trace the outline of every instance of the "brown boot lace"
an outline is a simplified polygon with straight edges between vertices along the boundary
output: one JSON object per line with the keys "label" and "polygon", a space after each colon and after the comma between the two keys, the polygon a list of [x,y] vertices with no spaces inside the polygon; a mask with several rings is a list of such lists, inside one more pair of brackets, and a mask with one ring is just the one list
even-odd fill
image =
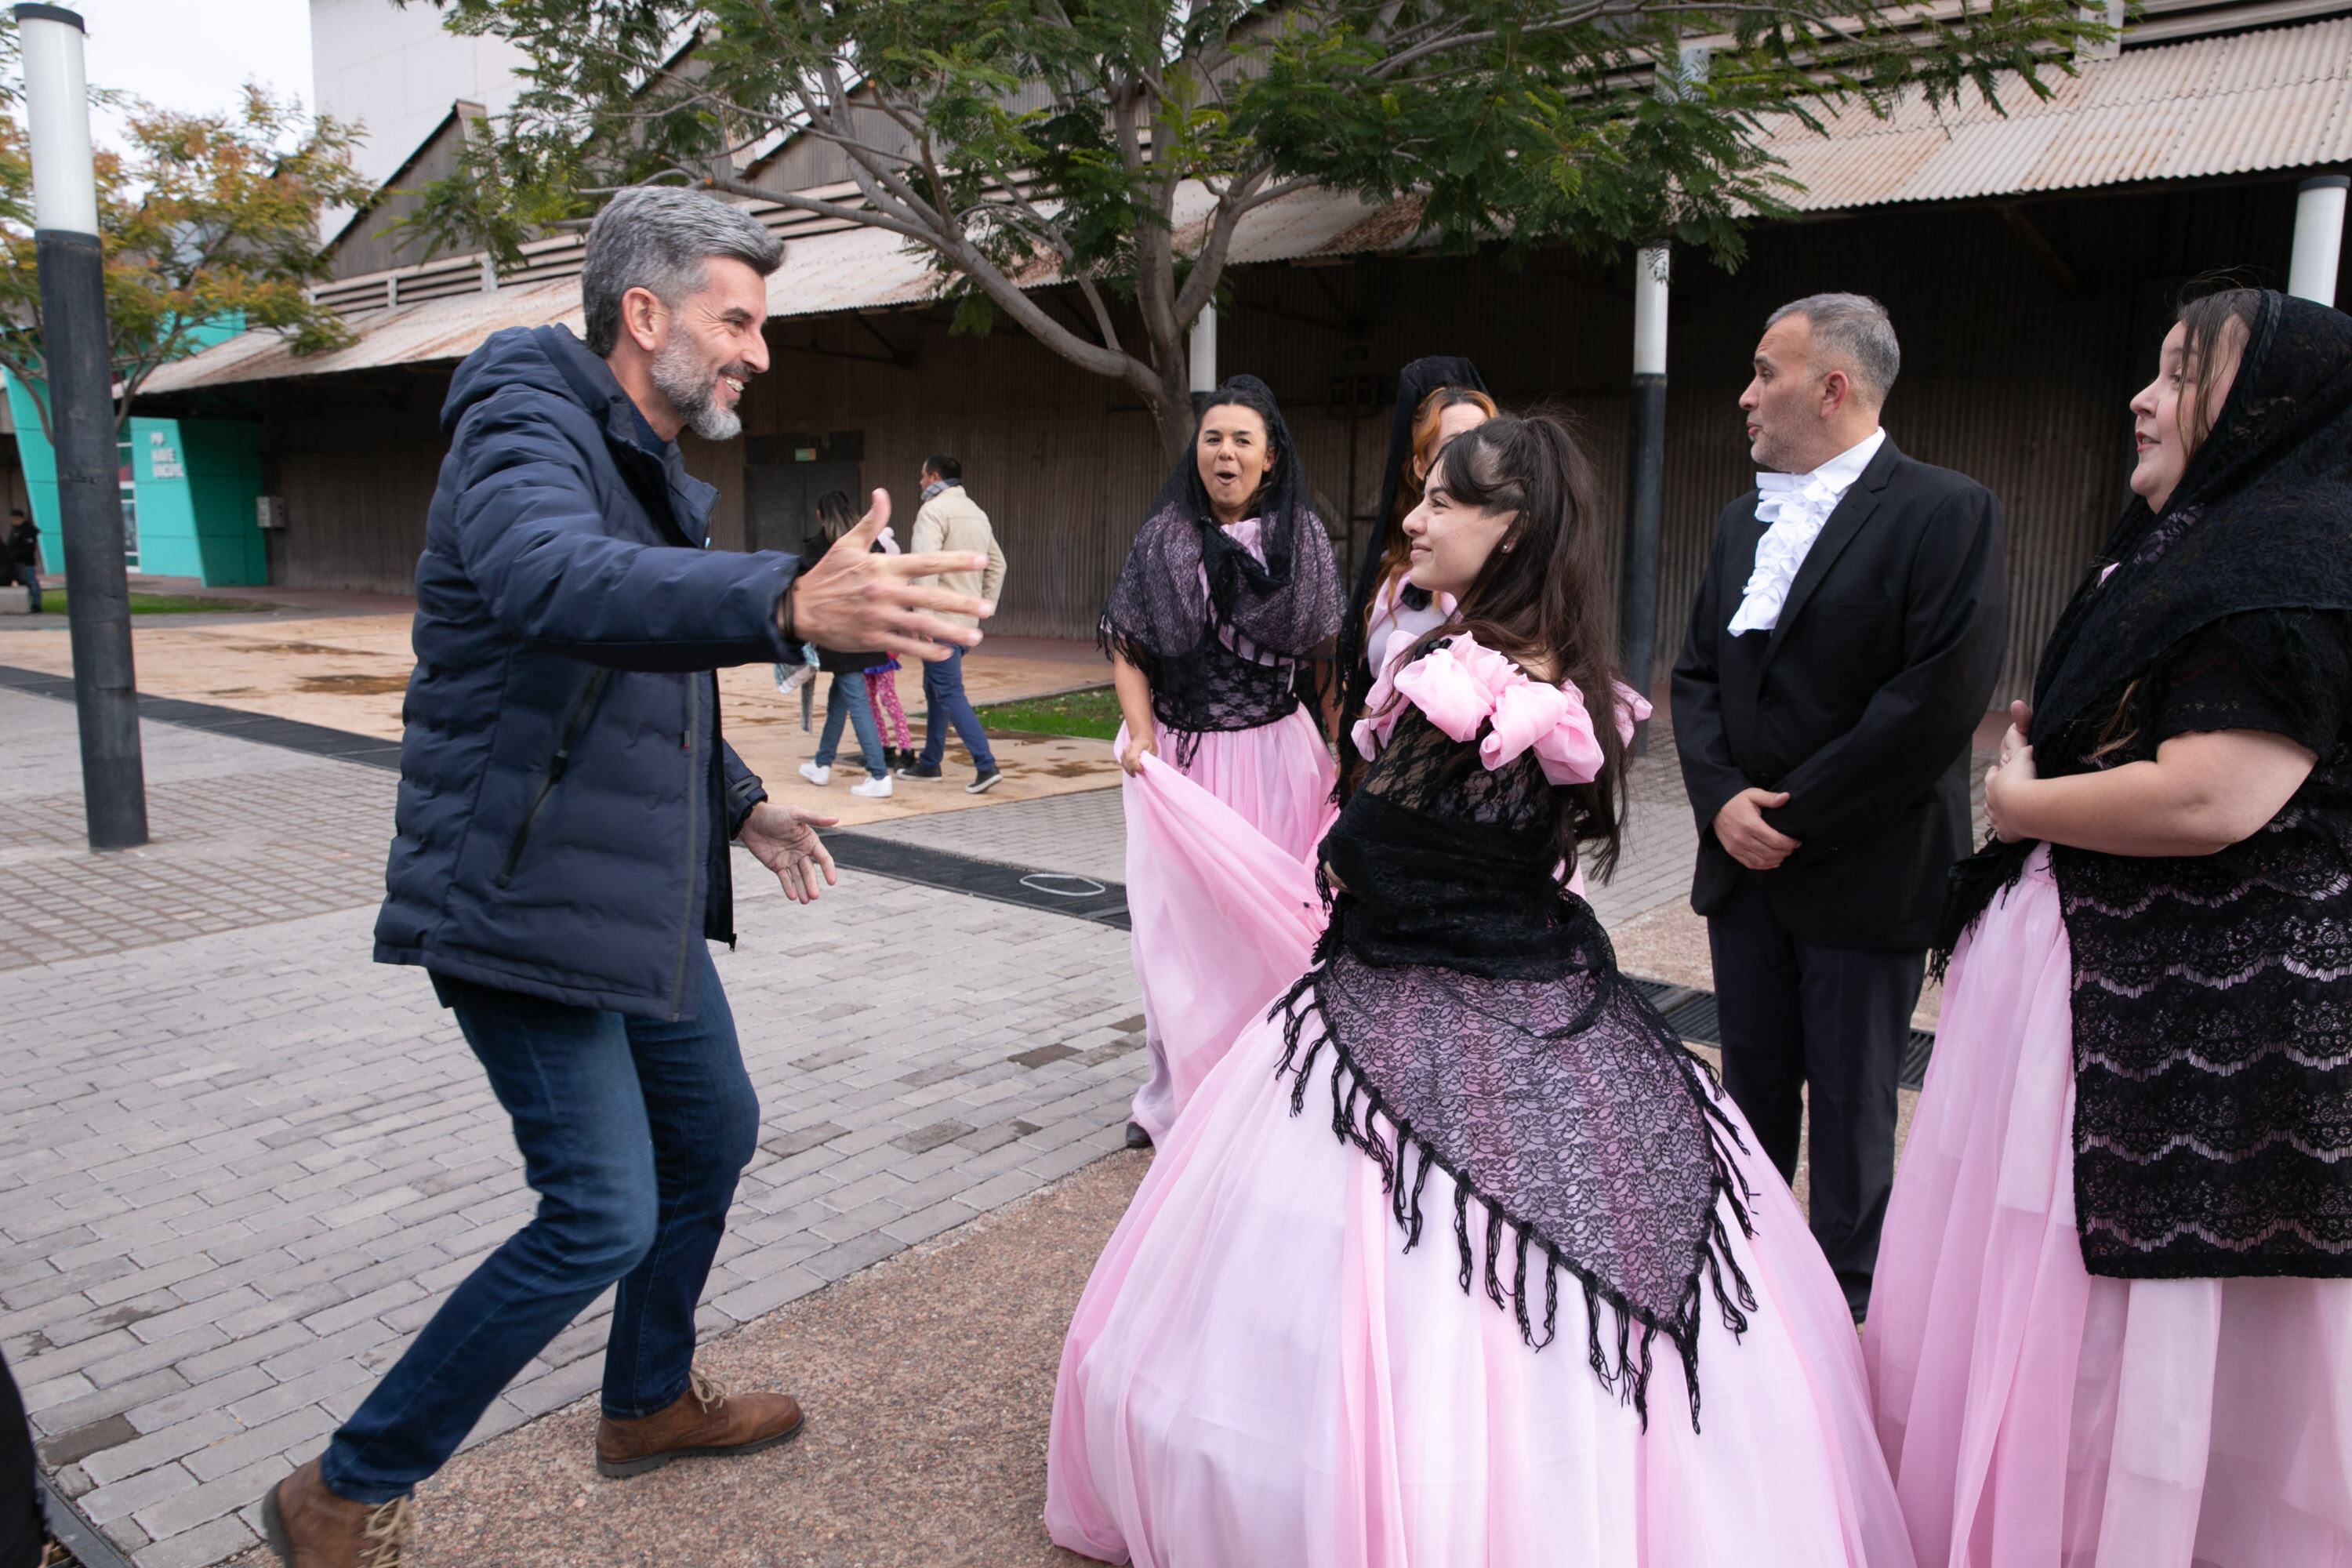
{"label": "brown boot lace", "polygon": [[689,1384],[690,1390],[707,1415],[726,1402],[730,1393],[727,1385],[696,1369],[689,1369]]}
{"label": "brown boot lace", "polygon": [[415,1517],[411,1500],[404,1496],[371,1510],[365,1523],[362,1547],[362,1568],[401,1568],[404,1546],[414,1528]]}

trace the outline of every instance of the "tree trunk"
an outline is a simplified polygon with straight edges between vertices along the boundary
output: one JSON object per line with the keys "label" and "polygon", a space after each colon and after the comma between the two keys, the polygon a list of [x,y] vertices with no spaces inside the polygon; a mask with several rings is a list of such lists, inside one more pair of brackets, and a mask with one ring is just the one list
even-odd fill
{"label": "tree trunk", "polygon": [[1191,398],[1189,371],[1180,361],[1173,374],[1164,371],[1158,377],[1156,392],[1149,400],[1160,440],[1163,460],[1170,470],[1192,449],[1196,422]]}

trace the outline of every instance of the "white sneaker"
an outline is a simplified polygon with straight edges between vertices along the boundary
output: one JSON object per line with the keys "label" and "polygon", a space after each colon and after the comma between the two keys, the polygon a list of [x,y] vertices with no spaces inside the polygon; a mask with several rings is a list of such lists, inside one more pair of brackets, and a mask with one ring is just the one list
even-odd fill
{"label": "white sneaker", "polygon": [[820,786],[829,785],[832,770],[830,766],[822,766],[811,762],[801,764],[798,770],[800,775],[812,784]]}
{"label": "white sneaker", "polygon": [[869,777],[851,786],[849,793],[855,796],[872,799],[889,798],[893,792],[893,780],[887,774],[879,777]]}

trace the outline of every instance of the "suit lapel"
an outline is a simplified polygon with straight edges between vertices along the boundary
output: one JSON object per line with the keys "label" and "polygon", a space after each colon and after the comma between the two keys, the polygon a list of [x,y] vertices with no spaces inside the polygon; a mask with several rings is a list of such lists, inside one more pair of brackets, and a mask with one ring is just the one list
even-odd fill
{"label": "suit lapel", "polygon": [[1826,521],[1793,579],[1766,647],[1763,661],[1769,662],[1812,595],[1879,504],[1879,497],[1901,455],[1890,437],[1882,443],[1879,450]]}

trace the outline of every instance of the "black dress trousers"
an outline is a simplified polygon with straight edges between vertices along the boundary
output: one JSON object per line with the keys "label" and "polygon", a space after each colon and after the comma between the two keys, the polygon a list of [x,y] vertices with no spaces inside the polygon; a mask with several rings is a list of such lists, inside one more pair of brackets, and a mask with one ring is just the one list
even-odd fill
{"label": "black dress trousers", "polygon": [[1866,1309],[1894,1170],[1898,1075],[1925,971],[1925,952],[1831,947],[1802,941],[1779,922],[1759,874],[1742,870],[1727,899],[1707,921],[1721,1033],[1724,1084],[1784,1179],[1796,1173],[1802,1112],[1811,1105],[1809,1223],[1860,1321]]}

